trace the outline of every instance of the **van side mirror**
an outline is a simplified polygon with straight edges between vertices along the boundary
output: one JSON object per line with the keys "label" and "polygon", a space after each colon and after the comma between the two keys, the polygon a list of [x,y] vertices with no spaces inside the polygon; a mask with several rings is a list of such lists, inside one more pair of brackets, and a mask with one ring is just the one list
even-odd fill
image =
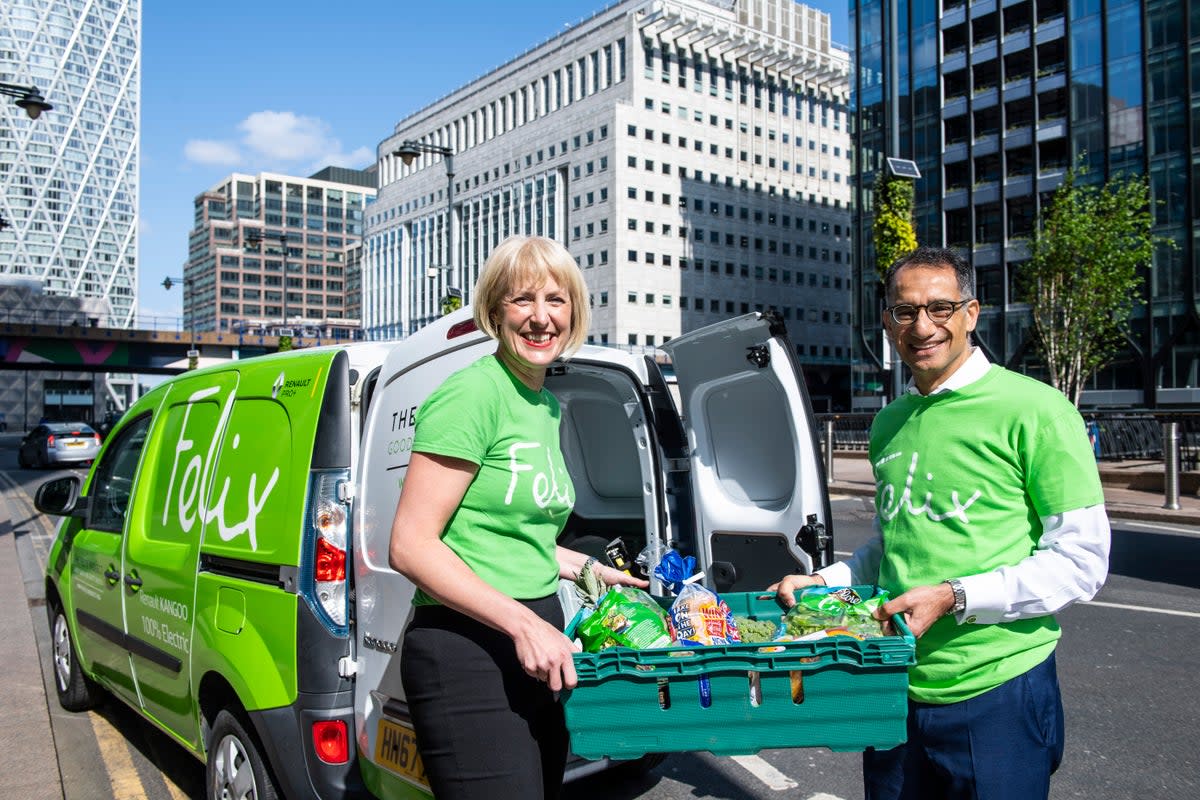
{"label": "van side mirror", "polygon": [[78,476],[71,475],[50,480],[42,484],[37,490],[34,500],[35,508],[44,513],[57,516],[85,517],[87,510],[87,498],[80,496],[81,482]]}

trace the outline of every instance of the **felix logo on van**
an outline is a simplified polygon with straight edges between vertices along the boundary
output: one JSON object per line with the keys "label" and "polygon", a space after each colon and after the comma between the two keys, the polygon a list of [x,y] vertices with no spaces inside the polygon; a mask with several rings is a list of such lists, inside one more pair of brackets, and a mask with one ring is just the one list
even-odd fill
{"label": "felix logo on van", "polygon": [[[194,405],[218,392],[220,387],[211,387],[195,392],[188,398],[179,435],[175,447],[162,523],[167,524],[172,507],[172,497],[176,498],[176,511],[179,523],[184,532],[190,532],[197,520],[203,525],[216,521],[218,534],[222,541],[230,541],[244,534],[248,536],[251,550],[257,550],[256,521],[279,477],[280,469],[275,467],[261,492],[257,492],[258,472],[251,472],[246,488],[247,513],[245,519],[231,523],[225,517],[225,503],[231,487],[231,478],[226,475],[215,503],[208,507],[212,482],[218,479],[214,474],[214,463],[219,435],[224,431],[232,410],[234,392],[230,392],[221,409],[220,417],[204,454],[196,452],[188,458],[177,485],[176,480],[182,458],[193,451],[195,442],[187,436],[189,418]],[[230,444],[233,451],[240,445],[240,435],[235,433]]]}

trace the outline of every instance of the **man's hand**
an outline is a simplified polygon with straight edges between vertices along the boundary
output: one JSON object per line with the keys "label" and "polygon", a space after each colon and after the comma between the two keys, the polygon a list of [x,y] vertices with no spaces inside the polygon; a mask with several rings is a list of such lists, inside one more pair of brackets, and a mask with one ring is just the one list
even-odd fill
{"label": "man's hand", "polygon": [[903,614],[905,621],[915,637],[919,638],[931,627],[936,620],[950,611],[954,604],[954,596],[951,587],[945,583],[915,587],[893,599],[875,611],[875,617],[885,623],[885,628],[890,631],[891,627],[889,620],[893,614]]}
{"label": "man's hand", "polygon": [[812,575],[790,575],[778,582],[769,586],[767,591],[775,591],[779,600],[785,607],[789,608],[795,605],[795,599],[794,592],[798,589],[814,585],[826,585],[824,580],[820,575],[814,574]]}

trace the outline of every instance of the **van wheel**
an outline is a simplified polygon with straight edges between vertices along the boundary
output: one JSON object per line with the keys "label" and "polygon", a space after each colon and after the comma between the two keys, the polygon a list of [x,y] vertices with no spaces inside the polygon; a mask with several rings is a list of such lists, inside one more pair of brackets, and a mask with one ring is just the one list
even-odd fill
{"label": "van wheel", "polygon": [[95,683],[84,674],[73,643],[68,622],[60,603],[54,602],[52,609],[52,653],[56,690],[59,703],[66,710],[74,712],[87,710],[95,706],[99,689]]}
{"label": "van wheel", "polygon": [[19,450],[17,456],[18,464],[21,469],[29,469],[31,465],[28,459],[27,459],[23,450]]}
{"label": "van wheel", "polygon": [[217,800],[277,800],[278,794],[274,781],[263,760],[255,738],[249,734],[237,716],[227,710],[221,710],[216,717],[209,740],[206,771],[207,775],[208,797]]}

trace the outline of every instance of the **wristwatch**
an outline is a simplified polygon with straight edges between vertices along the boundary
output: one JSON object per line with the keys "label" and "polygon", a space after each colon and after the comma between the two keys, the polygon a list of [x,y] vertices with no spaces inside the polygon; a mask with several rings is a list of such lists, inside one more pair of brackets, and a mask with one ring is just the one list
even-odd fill
{"label": "wristwatch", "polygon": [[943,582],[949,585],[952,591],[954,600],[953,605],[949,613],[957,615],[963,612],[966,607],[966,597],[964,588],[959,580],[955,579],[950,579]]}

